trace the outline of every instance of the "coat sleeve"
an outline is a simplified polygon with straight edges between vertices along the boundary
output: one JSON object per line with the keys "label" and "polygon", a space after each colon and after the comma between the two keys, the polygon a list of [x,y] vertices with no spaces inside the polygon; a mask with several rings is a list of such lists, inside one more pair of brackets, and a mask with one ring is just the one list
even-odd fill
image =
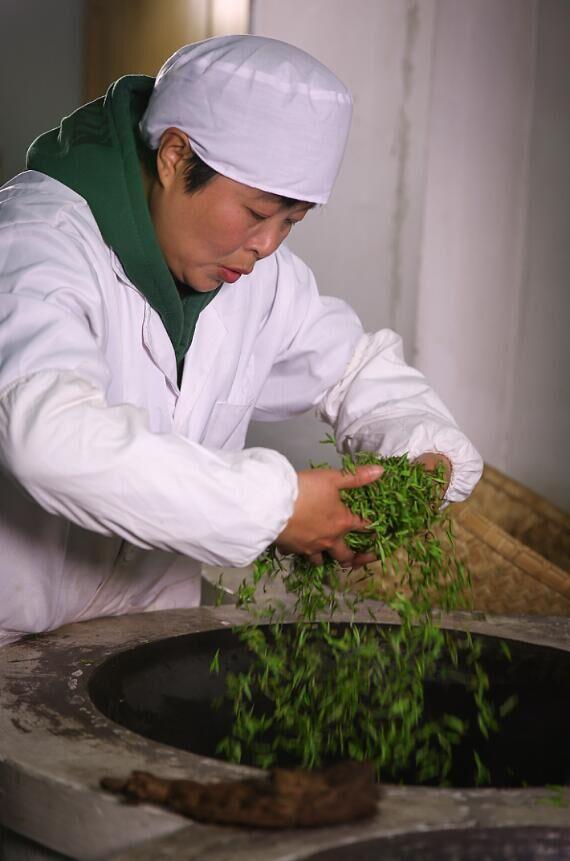
{"label": "coat sleeve", "polygon": [[286,248],[278,253],[278,286],[275,306],[282,318],[287,320],[280,333],[282,346],[269,373],[254,413],[254,420],[287,418],[316,406],[319,417],[333,426],[340,451],[372,450],[388,457],[405,453],[412,459],[426,452],[437,452],[447,455],[452,465],[452,476],[446,497],[449,502],[467,498],[480,476],[483,466],[480,456],[420,372],[405,364],[401,339],[389,329],[366,335],[354,311],[340,299],[320,296],[310,269]]}
{"label": "coat sleeve", "polygon": [[253,419],[259,421],[271,421],[287,419],[316,407],[326,392],[342,375],[362,334],[362,326],[355,312],[341,299],[320,295],[311,269],[282,245],[275,257],[276,270],[272,275],[276,286],[270,313],[259,333],[257,355],[263,358],[270,357],[270,364],[262,371],[263,385],[256,401]]}
{"label": "coat sleeve", "polygon": [[81,246],[48,225],[35,224],[24,230],[0,229],[1,288],[0,301],[0,466],[45,510],[96,532],[118,535],[139,546],[175,551],[212,564],[241,566],[250,563],[281,532],[292,513],[298,483],[292,466],[279,453],[255,447],[242,452],[224,452],[207,449],[173,432],[160,434],[149,431],[147,412],[130,404],[108,405],[104,388],[111,373],[100,345],[105,339],[104,320],[96,307],[97,284]]}
{"label": "coat sleeve", "polygon": [[445,501],[452,502],[461,501],[468,497],[481,475],[483,466],[482,459],[470,441],[459,429],[453,417],[419,371],[407,365],[404,360],[401,338],[391,330],[385,329],[373,334],[364,334],[359,341],[352,357],[338,382],[330,388],[318,406],[318,415],[333,426],[340,450],[349,451],[367,450],[390,456],[406,453],[412,460],[427,452],[438,452],[448,457],[452,466],[452,474]]}

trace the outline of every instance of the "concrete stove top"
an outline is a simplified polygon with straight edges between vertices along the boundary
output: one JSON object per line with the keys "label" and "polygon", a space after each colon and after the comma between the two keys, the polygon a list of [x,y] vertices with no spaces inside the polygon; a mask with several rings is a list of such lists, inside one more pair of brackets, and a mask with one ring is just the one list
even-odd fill
{"label": "concrete stove top", "polygon": [[[175,859],[281,861],[306,858],[317,851],[381,837],[414,832],[516,826],[570,827],[570,789],[566,788],[556,804],[547,789],[438,789],[387,785],[375,818],[365,823],[324,829],[270,832],[202,825],[149,805],[129,806],[98,788],[103,775],[124,776],[134,769],[148,770],[167,777],[212,781],[253,774],[254,769],[220,762],[150,741],[108,720],[93,706],[86,687],[90,673],[112,654],[157,640],[197,632],[226,628],[244,621],[244,614],[228,606],[108,618],[67,626],[53,633],[30,638],[0,650],[0,822],[6,830],[6,846],[32,841],[44,848],[45,855],[6,853],[6,857],[37,858],[112,859],[123,861]],[[570,618],[484,616],[480,613],[458,613],[446,617],[445,626],[570,651]],[[391,611],[378,612],[379,621],[390,623],[398,620]],[[362,621],[369,619],[363,606]]]}

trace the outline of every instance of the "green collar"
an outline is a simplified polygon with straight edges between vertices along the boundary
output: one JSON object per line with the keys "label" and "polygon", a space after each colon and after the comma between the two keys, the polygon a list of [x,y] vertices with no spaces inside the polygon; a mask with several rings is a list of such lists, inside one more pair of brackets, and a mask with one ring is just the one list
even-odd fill
{"label": "green collar", "polygon": [[34,141],[27,154],[27,167],[49,175],[71,188],[87,201],[105,241],[117,254],[127,275],[160,315],[172,343],[178,364],[182,361],[191,343],[199,314],[219,291],[204,293],[185,288],[185,296],[181,298],[158,243],[145,197],[137,146],[142,146],[137,131],[138,123],[147,105],[155,80],[146,76],[129,75],[121,78],[110,86],[105,96],[83,106],[62,121],[59,127],[43,134]]}

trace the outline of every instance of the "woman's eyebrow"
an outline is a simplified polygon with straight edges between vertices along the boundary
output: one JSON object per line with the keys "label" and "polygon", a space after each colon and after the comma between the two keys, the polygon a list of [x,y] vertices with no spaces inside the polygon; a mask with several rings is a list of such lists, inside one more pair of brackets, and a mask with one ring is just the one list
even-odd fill
{"label": "woman's eyebrow", "polygon": [[255,197],[259,202],[263,201],[269,203],[281,203],[279,195],[272,193],[259,190]]}
{"label": "woman's eyebrow", "polygon": [[261,205],[265,204],[275,206],[279,209],[283,207],[289,210],[293,210],[301,212],[304,214],[315,207],[315,203],[301,200],[294,200],[286,198],[274,193],[258,190],[256,195],[254,195],[253,200],[256,204]]}

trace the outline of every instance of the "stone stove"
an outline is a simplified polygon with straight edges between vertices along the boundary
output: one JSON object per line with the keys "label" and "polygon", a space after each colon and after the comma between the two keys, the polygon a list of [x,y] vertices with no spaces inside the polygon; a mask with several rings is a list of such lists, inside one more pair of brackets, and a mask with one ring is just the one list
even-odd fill
{"label": "stone stove", "polygon": [[[541,785],[527,788],[441,789],[413,786],[386,786],[375,817],[363,823],[326,829],[270,832],[199,824],[149,805],[129,806],[98,789],[103,775],[125,775],[137,768],[169,777],[187,777],[204,781],[251,775],[252,770],[144,737],[104,715],[93,702],[94,681],[106,661],[135,648],[194,634],[227,630],[245,618],[237,609],[227,606],[102,619],[68,626],[53,633],[31,638],[0,650],[0,820],[5,830],[4,859],[86,859],[210,861],[281,861],[297,859],[368,861],[374,859],[481,858],[485,849],[496,859],[570,858],[570,790],[564,789],[555,794]],[[561,682],[570,675],[570,618],[485,616],[479,613],[459,613],[446,617],[445,626],[558,650],[563,660]],[[394,615],[387,611],[378,614],[381,623],[395,623]]]}

